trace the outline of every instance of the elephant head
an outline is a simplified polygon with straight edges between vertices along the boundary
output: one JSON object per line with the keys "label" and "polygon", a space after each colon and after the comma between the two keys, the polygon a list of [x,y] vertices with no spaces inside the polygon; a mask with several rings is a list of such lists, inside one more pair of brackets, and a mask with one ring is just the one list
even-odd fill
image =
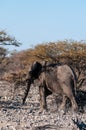
{"label": "elephant head", "polygon": [[31,84],[35,82],[34,81],[36,78],[37,80],[42,70],[42,66],[39,62],[35,61],[37,62],[34,62],[30,68],[28,73],[26,77],[26,88],[23,100],[23,104],[24,104],[27,97],[28,93],[30,89]]}

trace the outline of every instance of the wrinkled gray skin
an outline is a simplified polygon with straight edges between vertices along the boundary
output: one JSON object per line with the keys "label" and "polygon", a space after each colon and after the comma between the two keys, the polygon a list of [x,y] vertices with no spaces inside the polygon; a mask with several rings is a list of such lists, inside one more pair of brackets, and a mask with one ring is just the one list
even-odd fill
{"label": "wrinkled gray skin", "polygon": [[52,93],[56,95],[57,94],[61,94],[63,98],[63,100],[60,108],[63,109],[65,108],[65,106],[67,98],[69,98],[71,102],[73,110],[77,110],[78,108],[75,98],[75,94],[76,82],[75,75],[72,69],[67,65],[60,65],[54,64],[43,66],[38,62],[35,62],[31,67],[28,73],[27,80],[26,79],[27,88],[25,92],[25,94],[23,100],[23,104],[24,104],[30,88],[31,84],[34,83],[34,80],[38,79],[39,85],[40,102],[41,108],[43,109],[47,109],[46,97],[51,94],[52,94]]}

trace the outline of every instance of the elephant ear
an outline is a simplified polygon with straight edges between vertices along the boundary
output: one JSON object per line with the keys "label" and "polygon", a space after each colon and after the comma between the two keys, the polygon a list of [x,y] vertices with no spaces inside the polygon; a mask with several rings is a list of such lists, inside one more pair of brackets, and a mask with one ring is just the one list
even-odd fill
{"label": "elephant ear", "polygon": [[31,67],[31,71],[29,73],[31,76],[32,77],[36,79],[38,78],[39,74],[40,74],[42,69],[42,65],[38,62],[36,60],[36,63],[35,61]]}

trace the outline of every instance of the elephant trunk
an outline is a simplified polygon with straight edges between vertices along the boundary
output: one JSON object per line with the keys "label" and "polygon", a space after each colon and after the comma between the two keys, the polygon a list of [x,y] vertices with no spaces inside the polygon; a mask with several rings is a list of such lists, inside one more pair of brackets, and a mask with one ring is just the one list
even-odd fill
{"label": "elephant trunk", "polygon": [[30,87],[33,82],[33,80],[31,79],[27,79],[26,82],[26,87],[24,95],[22,104],[25,104],[26,99],[28,95],[28,93],[30,89]]}

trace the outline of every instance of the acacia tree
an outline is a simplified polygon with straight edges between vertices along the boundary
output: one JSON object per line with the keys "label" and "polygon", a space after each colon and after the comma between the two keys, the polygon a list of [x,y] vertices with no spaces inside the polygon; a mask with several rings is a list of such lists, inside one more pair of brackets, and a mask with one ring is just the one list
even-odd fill
{"label": "acacia tree", "polygon": [[66,41],[60,42],[60,41],[56,43],[58,44],[54,43],[50,43],[52,44],[50,45],[48,50],[47,51],[47,55],[55,62],[62,62],[67,64],[74,68],[74,69],[77,74],[77,84],[78,88],[82,86],[80,85],[82,85],[85,80],[86,82],[86,43],[81,41],[82,42],[72,41]]}
{"label": "acacia tree", "polygon": [[18,42],[15,38],[10,36],[4,31],[0,31],[0,45],[11,45],[18,46],[18,47],[22,44]]}
{"label": "acacia tree", "polygon": [[4,31],[0,31],[0,73],[4,71],[2,70],[4,70],[6,65],[7,65],[9,61],[7,57],[8,52],[9,51],[2,46],[6,45],[4,46],[8,45],[11,45],[19,47],[21,44],[22,43],[20,43],[14,38],[10,36]]}
{"label": "acacia tree", "polygon": [[31,49],[26,50],[21,52],[19,52],[15,54],[11,57],[10,58],[11,61],[16,61],[14,62],[16,63],[12,62],[11,63],[9,67],[10,68],[12,67],[14,71],[17,70],[17,71],[21,76],[18,77],[23,77],[22,75],[25,73],[27,73],[29,66],[32,62],[37,61],[35,60],[42,62],[42,61],[55,62],[60,62],[65,63],[71,66],[75,71],[77,75],[77,86],[80,87],[81,87],[81,86],[84,82],[85,80],[86,82],[86,43],[81,41],[80,42],[74,41],[69,40],[71,41],[64,40],[66,41],[51,42],[43,44],[38,45]]}
{"label": "acacia tree", "polygon": [[65,40],[65,41],[51,42],[44,44],[37,45],[35,48],[30,51],[28,49],[27,54],[29,54],[28,59],[27,61],[26,59],[26,64],[28,60],[30,62],[31,62],[35,60],[41,61],[46,60],[44,61],[55,62],[61,62],[65,64],[65,63],[71,66],[75,71],[77,75],[77,84],[78,88],[82,86],[81,85],[85,82],[83,81],[86,81],[86,43],[82,41],[79,42],[71,40]]}

